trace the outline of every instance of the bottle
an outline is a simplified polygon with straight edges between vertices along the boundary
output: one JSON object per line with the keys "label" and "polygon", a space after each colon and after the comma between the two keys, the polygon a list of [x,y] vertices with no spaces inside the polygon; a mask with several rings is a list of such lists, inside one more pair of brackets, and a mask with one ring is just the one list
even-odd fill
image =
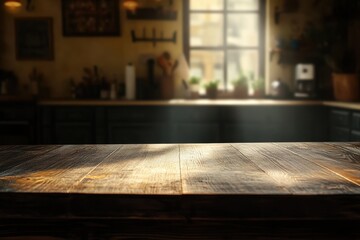
{"label": "bottle", "polygon": [[126,67],[125,73],[126,91],[126,99],[129,100],[135,100],[136,98],[136,83],[135,68],[132,63],[129,63]]}
{"label": "bottle", "polygon": [[110,86],[110,99],[112,100],[116,100],[117,98],[117,85],[116,87],[117,79],[115,75],[114,78]]}
{"label": "bottle", "polygon": [[110,95],[110,87],[108,82],[104,76],[101,81],[101,87],[100,94],[100,98],[104,100],[109,99]]}
{"label": "bottle", "polygon": [[76,91],[76,85],[74,79],[71,78],[70,81],[70,91],[71,97],[72,99],[76,99],[76,94],[77,96]]}
{"label": "bottle", "polygon": [[7,95],[8,93],[8,87],[7,80],[5,79],[1,81],[0,84],[0,95]]}

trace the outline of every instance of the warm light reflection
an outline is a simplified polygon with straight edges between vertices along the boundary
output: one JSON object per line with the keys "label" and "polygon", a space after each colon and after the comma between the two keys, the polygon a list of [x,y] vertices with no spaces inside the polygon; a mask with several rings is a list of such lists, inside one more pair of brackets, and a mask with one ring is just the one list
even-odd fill
{"label": "warm light reflection", "polygon": [[5,0],[4,6],[5,5],[7,7],[14,8],[21,7],[21,5],[22,5],[20,0]]}
{"label": "warm light reflection", "polygon": [[288,187],[296,185],[296,180],[287,174],[281,171],[272,170],[268,172],[268,176],[269,174],[276,182],[281,184],[283,186]]}
{"label": "warm light reflection", "polygon": [[139,5],[137,1],[138,0],[124,0],[123,4],[124,8],[131,11],[135,11],[138,7]]}

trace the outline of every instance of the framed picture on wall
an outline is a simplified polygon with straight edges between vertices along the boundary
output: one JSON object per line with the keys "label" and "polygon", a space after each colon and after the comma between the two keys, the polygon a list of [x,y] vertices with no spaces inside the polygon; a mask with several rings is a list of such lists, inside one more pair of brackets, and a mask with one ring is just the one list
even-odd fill
{"label": "framed picture on wall", "polygon": [[162,1],[154,0],[137,0],[139,3],[139,7],[135,10],[137,11],[130,11],[128,10],[126,11],[127,19],[132,20],[150,20],[171,21],[175,21],[177,20],[177,16],[178,14],[175,6],[174,5],[174,0],[160,0]]}
{"label": "framed picture on wall", "polygon": [[53,18],[16,18],[15,21],[16,55],[17,60],[54,60],[53,34]]}
{"label": "framed picture on wall", "polygon": [[120,35],[119,0],[62,0],[62,8],[63,30],[63,35],[66,36],[118,36]]}

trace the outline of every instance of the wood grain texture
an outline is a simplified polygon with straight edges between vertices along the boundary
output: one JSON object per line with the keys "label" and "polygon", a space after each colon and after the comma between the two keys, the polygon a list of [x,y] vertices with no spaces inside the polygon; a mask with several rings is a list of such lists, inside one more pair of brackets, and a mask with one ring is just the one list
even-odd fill
{"label": "wood grain texture", "polygon": [[0,173],[0,187],[3,191],[18,192],[55,192],[66,193],[75,182],[79,180],[113,152],[118,149],[118,146],[108,145],[95,145],[91,146],[64,146],[43,154],[34,157],[29,161],[21,161],[16,166],[7,168]]}
{"label": "wood grain texture", "polygon": [[70,192],[81,193],[128,194],[181,194],[181,185],[179,161],[179,146],[175,145],[126,145],[117,150],[114,154],[107,158],[92,171],[82,178],[71,188]]}
{"label": "wood grain texture", "polygon": [[46,154],[60,147],[61,146],[0,146],[0,174],[6,170],[16,167],[16,166],[32,160],[36,158],[42,157],[42,155]]}
{"label": "wood grain texture", "polygon": [[337,145],[333,144],[311,143],[292,143],[288,144],[275,144],[297,155],[307,159],[307,160],[325,168],[346,179],[352,182],[360,188],[360,146],[358,150],[355,144],[350,145],[346,144]]}
{"label": "wood grain texture", "polygon": [[258,166],[282,186],[294,194],[359,194],[360,192],[360,187],[353,183],[316,163],[294,153],[287,151],[275,144],[266,143],[264,144],[234,144],[235,147],[243,154]]}
{"label": "wood grain texture", "polygon": [[230,145],[181,145],[180,157],[183,189],[183,194],[286,194],[290,192],[283,188],[272,179],[265,172]]}
{"label": "wood grain texture", "polygon": [[78,146],[12,146],[0,147],[0,192],[43,192],[107,194],[258,194],[345,194],[359,193],[359,168],[360,144],[299,144],[239,144],[185,145],[126,145],[122,146],[110,145]]}
{"label": "wood grain texture", "polygon": [[360,218],[359,156],[360,143],[333,144],[293,143],[289,144],[225,144],[191,145],[110,145],[78,146],[12,146],[0,147],[0,237],[49,236],[67,239],[261,239],[265,236],[269,239],[358,239],[360,235],[359,223]]}

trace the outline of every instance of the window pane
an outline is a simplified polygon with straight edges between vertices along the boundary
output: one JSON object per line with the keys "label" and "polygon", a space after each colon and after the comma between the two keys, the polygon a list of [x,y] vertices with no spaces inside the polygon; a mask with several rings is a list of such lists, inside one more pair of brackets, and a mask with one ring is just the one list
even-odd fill
{"label": "window pane", "polygon": [[208,46],[206,47],[223,46],[223,33],[224,35],[223,26],[223,19],[222,14],[211,14],[213,13],[205,14],[199,14],[191,14],[190,29],[190,37],[191,35],[190,44],[192,46],[203,46],[201,47]]}
{"label": "window pane", "polygon": [[227,88],[232,89],[233,87],[231,83],[231,82],[236,79],[240,76],[240,73],[243,73],[247,75],[252,74],[254,74],[255,78],[259,78],[259,58],[258,51],[254,50],[229,50],[228,53],[228,67],[227,65],[228,81],[229,83]]}
{"label": "window pane", "polygon": [[190,0],[190,9],[193,10],[223,10],[224,8],[224,0]]}
{"label": "window pane", "polygon": [[228,19],[227,40],[227,44],[230,46],[253,47],[257,47],[259,43],[258,20],[258,14],[228,14],[227,19]]}
{"label": "window pane", "polygon": [[250,11],[259,10],[259,0],[227,0],[227,6],[228,10],[239,10]]}
{"label": "window pane", "polygon": [[191,76],[201,77],[203,85],[213,80],[220,80],[221,82],[220,88],[224,87],[224,55],[223,51],[206,51],[192,50],[190,58],[191,58]]}

